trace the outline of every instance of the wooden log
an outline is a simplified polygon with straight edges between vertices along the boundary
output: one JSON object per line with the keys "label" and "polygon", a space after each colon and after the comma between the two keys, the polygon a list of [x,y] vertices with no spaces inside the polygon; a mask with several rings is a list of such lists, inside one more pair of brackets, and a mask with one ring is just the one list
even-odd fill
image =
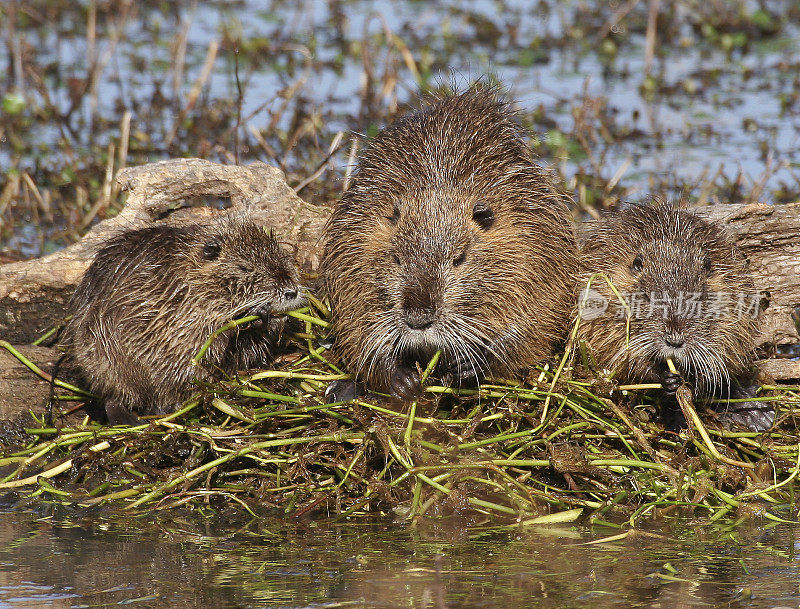
{"label": "wooden log", "polygon": [[0,266],[0,337],[12,343],[29,343],[45,330],[61,322],[71,293],[102,243],[118,232],[164,222],[179,224],[213,212],[212,206],[225,205],[228,212],[246,210],[256,220],[272,228],[279,239],[295,247],[298,263],[305,272],[314,272],[319,263],[319,236],[330,212],[329,208],[310,205],[299,198],[286,183],[281,170],[259,162],[246,166],[227,166],[199,159],[174,159],[127,169],[116,180],[129,194],[126,204],[118,215],[97,224],[80,242],[42,258]]}
{"label": "wooden log", "polygon": [[800,361],[796,361],[792,359],[780,359],[774,358],[763,360],[757,362],[760,372],[767,378],[776,379],[782,381],[790,381],[795,382],[800,381]]}
{"label": "wooden log", "polygon": [[[0,419],[15,419],[18,415],[30,410],[39,413],[43,412],[49,397],[50,386],[49,382],[37,376],[4,348],[0,348]],[[15,347],[21,354],[46,371],[51,371],[60,354],[54,349],[29,345],[22,345]]]}
{"label": "wooden log", "polygon": [[759,342],[762,347],[796,344],[800,342],[800,203],[778,205],[756,204],[741,204],[719,205],[701,208],[700,213],[725,225],[730,235],[748,258],[757,289],[762,297],[762,309],[759,320],[761,328]]}

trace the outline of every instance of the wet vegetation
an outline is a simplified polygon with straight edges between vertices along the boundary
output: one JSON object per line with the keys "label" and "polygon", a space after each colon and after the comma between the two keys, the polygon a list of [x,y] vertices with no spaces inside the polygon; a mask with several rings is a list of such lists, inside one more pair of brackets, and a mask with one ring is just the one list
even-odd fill
{"label": "wet vegetation", "polygon": [[[198,156],[231,164],[263,160],[281,167],[302,198],[328,205],[345,189],[358,147],[349,132],[372,134],[428,88],[489,73],[513,92],[537,153],[557,171],[564,188],[574,194],[576,218],[651,194],[682,196],[697,204],[764,200],[777,203],[800,198],[796,130],[800,125],[800,55],[796,54],[800,14],[794,2],[676,2],[506,2],[498,13],[472,3],[380,5],[358,2],[248,4],[243,2],[17,1],[0,5],[0,65],[9,77],[0,80],[0,255],[9,260],[38,255],[73,241],[99,219],[114,215],[124,203],[112,178],[123,167],[173,156]],[[294,314],[301,326],[292,339],[293,348],[270,370],[258,371],[204,388],[175,414],[136,428],[107,428],[68,414],[84,397],[65,386],[56,430],[40,416],[2,429],[1,488],[11,492],[13,502],[47,502],[87,509],[101,504],[137,513],[188,505],[203,512],[230,509],[261,515],[354,517],[372,513],[417,521],[423,516],[459,515],[472,521],[532,524],[580,519],[612,525],[688,513],[705,523],[736,520],[756,513],[772,520],[793,519],[800,461],[800,438],[796,418],[800,387],[762,387],[761,399],[775,402],[779,423],[767,434],[723,430],[700,405],[689,432],[666,432],[648,398],[573,368],[570,351],[520,380],[497,379],[475,391],[452,389],[426,378],[425,398],[405,407],[378,398],[349,403],[326,403],[324,388],[343,374],[327,356],[328,308],[316,300],[311,308]]]}

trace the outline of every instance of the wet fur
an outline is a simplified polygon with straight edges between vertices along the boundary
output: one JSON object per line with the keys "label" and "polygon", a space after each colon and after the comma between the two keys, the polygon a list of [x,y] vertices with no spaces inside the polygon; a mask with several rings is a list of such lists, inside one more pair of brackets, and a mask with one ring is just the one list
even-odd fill
{"label": "wet fur", "polygon": [[[654,382],[670,383],[674,381],[666,367],[666,356],[671,357],[683,378],[690,381],[698,395],[730,398],[739,381],[752,376],[757,317],[749,313],[738,314],[739,294],[746,294],[750,305],[755,290],[744,256],[727,237],[722,227],[691,212],[666,203],[654,203],[650,205],[635,206],[587,224],[581,234],[581,266],[578,285],[583,290],[594,273],[603,273],[621,294],[637,293],[655,295],[668,303],[666,319],[659,305],[654,315],[633,315],[630,320],[630,332],[627,336],[626,316],[621,313],[619,301],[604,277],[595,276],[590,287],[604,296],[610,304],[606,313],[594,319],[581,319],[577,339],[584,342],[598,367],[616,372],[616,378],[623,383]],[[675,294],[697,294],[703,315],[688,315],[679,311]],[[666,342],[678,338],[685,342],[678,350]],[[723,309],[721,316],[710,314],[715,307]],[[648,301],[641,300],[643,311],[649,311]]]}
{"label": "wet fur", "polygon": [[[78,370],[92,392],[102,397],[110,423],[135,421],[134,414],[165,414],[192,394],[192,379],[208,380],[219,375],[269,362],[282,322],[269,318],[270,313],[296,308],[302,302],[294,262],[264,229],[241,217],[227,217],[184,227],[156,226],[119,234],[101,249],[85,274],[70,302],[71,319],[65,327],[63,343],[69,364]],[[216,338],[199,366],[192,366],[190,361],[213,331],[232,319],[250,314],[263,315],[263,321],[253,323],[247,328],[226,332]]]}
{"label": "wet fur", "polygon": [[[424,365],[437,349],[444,351],[438,371],[451,372],[457,382],[477,383],[487,374],[512,373],[549,356],[564,333],[568,322],[577,251],[565,201],[547,172],[537,165],[510,108],[490,89],[477,87],[460,94],[447,95],[396,121],[371,140],[359,163],[351,186],[338,204],[326,228],[322,272],[332,305],[337,351],[353,373],[370,387],[402,394],[403,374],[415,376],[415,362]],[[434,321],[425,333],[409,329],[420,318]]]}

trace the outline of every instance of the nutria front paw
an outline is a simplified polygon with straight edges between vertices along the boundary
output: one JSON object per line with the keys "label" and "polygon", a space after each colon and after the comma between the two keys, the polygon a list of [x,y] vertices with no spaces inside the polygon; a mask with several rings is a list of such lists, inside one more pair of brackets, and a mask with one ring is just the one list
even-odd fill
{"label": "nutria front paw", "polygon": [[106,400],[105,405],[105,409],[108,425],[140,425],[145,423],[140,419],[120,402],[115,400]]}
{"label": "nutria front paw", "polygon": [[352,401],[368,393],[366,389],[362,384],[349,380],[335,380],[325,389],[325,398],[328,403],[345,402]]}
{"label": "nutria front paw", "polygon": [[422,388],[417,370],[413,368],[405,366],[399,366],[394,372],[390,381],[392,394],[405,401],[415,400],[422,392]]}
{"label": "nutria front paw", "polygon": [[[719,404],[716,409],[720,420],[726,425],[735,424],[741,425],[753,431],[759,432],[766,431],[772,427],[775,417],[775,410],[771,403],[753,400],[738,402],[729,402]],[[731,399],[740,399],[755,398],[759,388],[757,384],[739,384],[735,382],[730,393]]]}
{"label": "nutria front paw", "polygon": [[751,401],[745,402],[734,402],[720,405],[717,410],[719,419],[725,425],[738,424],[752,431],[761,432],[769,430],[773,426],[775,415],[775,411],[771,404],[765,402]]}
{"label": "nutria front paw", "polygon": [[466,353],[460,352],[449,357],[444,364],[443,368],[443,372],[452,376],[452,381],[454,385],[472,387],[478,386],[484,377],[484,373],[483,366],[469,358]]}
{"label": "nutria front paw", "polygon": [[683,383],[683,378],[679,375],[669,373],[662,377],[661,382],[664,392],[668,394],[675,394],[678,388],[680,388]]}
{"label": "nutria front paw", "polygon": [[256,316],[259,318],[239,326],[239,332],[257,332],[265,330],[269,328],[274,319],[272,316],[272,308],[268,306],[262,306],[249,311],[240,316]]}

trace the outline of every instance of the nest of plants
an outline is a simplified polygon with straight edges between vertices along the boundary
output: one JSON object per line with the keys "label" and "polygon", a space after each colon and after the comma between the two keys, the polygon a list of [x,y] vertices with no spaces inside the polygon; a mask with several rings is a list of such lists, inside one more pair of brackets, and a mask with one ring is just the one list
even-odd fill
{"label": "nest of plants", "polygon": [[[0,488],[21,502],[58,502],[83,510],[103,504],[138,513],[188,506],[200,509],[236,508],[257,516],[274,515],[342,518],[380,514],[401,520],[457,515],[476,520],[529,524],[581,520],[618,525],[648,517],[688,512],[709,522],[733,520],[755,514],[774,520],[793,519],[800,461],[797,415],[800,411],[800,387],[763,387],[761,399],[773,402],[777,412],[774,428],[764,433],[725,429],[699,404],[695,407],[689,394],[679,395],[688,426],[678,433],[666,430],[644,393],[623,389],[604,378],[583,378],[571,365],[570,350],[549,364],[531,370],[525,379],[490,379],[478,389],[450,388],[431,375],[437,356],[420,372],[425,394],[415,403],[403,404],[373,393],[349,402],[329,402],[324,392],[331,382],[349,378],[328,356],[328,310],[312,297],[310,307],[290,314],[301,323],[288,351],[267,370],[254,371],[201,387],[178,411],[134,427],[109,427],[81,418],[62,416],[84,398],[70,385],[58,379],[56,425],[47,425],[44,413],[34,413],[17,435],[5,433],[0,458]],[[47,375],[18,354],[33,372]]]}

